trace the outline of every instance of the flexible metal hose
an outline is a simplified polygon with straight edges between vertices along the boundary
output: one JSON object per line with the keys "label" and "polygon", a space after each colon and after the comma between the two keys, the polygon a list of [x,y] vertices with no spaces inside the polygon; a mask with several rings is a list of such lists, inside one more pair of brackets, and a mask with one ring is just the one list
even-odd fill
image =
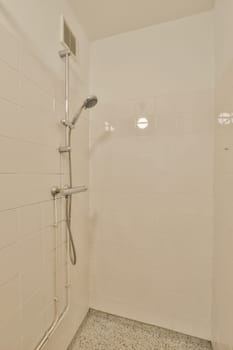
{"label": "flexible metal hose", "polygon": [[[70,196],[66,196],[66,223],[68,232],[69,242],[69,252],[71,263],[74,265],[76,265],[77,261],[77,257],[76,250],[72,233],[71,222],[72,202],[72,195],[68,195]],[[71,188],[73,184],[72,177],[72,162],[71,151],[69,151],[69,185]],[[70,128],[68,136],[69,138],[68,143],[70,147],[71,145],[71,134],[72,130]]]}
{"label": "flexible metal hose", "polygon": [[71,196],[66,196],[66,222],[68,231],[69,241],[69,252],[70,258],[72,265],[76,265],[77,261],[76,249],[75,246],[72,233],[71,226],[70,214],[72,206],[70,206],[71,198]]}

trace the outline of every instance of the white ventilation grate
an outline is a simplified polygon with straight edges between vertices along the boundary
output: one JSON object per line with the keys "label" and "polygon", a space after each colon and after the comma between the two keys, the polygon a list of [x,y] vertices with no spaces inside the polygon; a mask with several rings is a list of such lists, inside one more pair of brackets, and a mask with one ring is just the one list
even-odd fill
{"label": "white ventilation grate", "polygon": [[74,56],[77,56],[77,47],[76,38],[75,36],[68,25],[63,15],[61,18],[61,42],[63,45],[64,46],[69,49]]}

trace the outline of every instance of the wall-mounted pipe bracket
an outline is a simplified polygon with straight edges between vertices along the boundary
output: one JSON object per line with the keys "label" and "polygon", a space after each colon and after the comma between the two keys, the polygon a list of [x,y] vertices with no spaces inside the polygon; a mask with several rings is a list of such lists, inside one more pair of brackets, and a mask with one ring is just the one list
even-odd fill
{"label": "wall-mounted pipe bracket", "polygon": [[63,49],[65,50],[61,50],[57,53],[59,53],[59,55],[62,59],[68,56],[71,56],[71,51],[68,49]]}
{"label": "wall-mounted pipe bracket", "polygon": [[51,193],[53,197],[54,197],[60,193],[60,188],[57,186],[53,186],[51,189]]}

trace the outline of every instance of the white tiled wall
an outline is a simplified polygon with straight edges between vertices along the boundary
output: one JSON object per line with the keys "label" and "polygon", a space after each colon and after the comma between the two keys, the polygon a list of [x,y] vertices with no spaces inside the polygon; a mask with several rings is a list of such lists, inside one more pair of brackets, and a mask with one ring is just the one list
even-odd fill
{"label": "white tiled wall", "polygon": [[215,26],[216,48],[216,100],[215,123],[215,131],[216,135],[215,140],[216,145],[215,150],[215,230],[214,253],[214,282],[213,305],[213,341],[215,350],[233,350],[233,290],[233,259],[232,255],[233,247],[233,218],[232,214],[233,182],[233,170],[232,166],[233,154],[232,150],[233,144],[233,126],[231,122],[224,125],[218,124],[218,117],[220,113],[233,113],[233,107],[232,85],[233,79],[233,58],[232,35],[233,1],[229,0],[217,0],[215,8]]}
{"label": "white tiled wall", "polygon": [[[207,13],[202,15],[98,41],[92,46],[91,78],[92,90],[98,94],[100,103],[92,113],[91,124],[91,219],[92,231],[91,282],[91,305],[95,308],[205,338],[210,338],[212,267],[213,201],[213,36],[212,15]],[[135,119],[145,114],[149,121],[149,127],[143,131],[135,128]]]}
{"label": "white tiled wall", "polygon": [[[67,163],[64,157],[60,157],[58,148],[64,141],[64,134],[59,122],[64,112],[64,64],[60,59],[57,51],[52,54],[59,69],[56,73],[52,71],[53,62],[45,62],[36,49],[22,33],[16,30],[19,18],[13,22],[6,18],[2,18],[3,12],[1,12],[0,39],[1,43],[0,60],[0,199],[0,350],[32,350],[52,323],[54,314],[53,302],[54,292],[54,250],[55,246],[54,205],[50,193],[51,185],[65,184],[67,174]],[[71,309],[59,330],[62,335],[62,340],[56,333],[45,349],[64,349],[69,343],[88,308],[88,193],[74,200],[74,216],[73,225],[75,242],[78,247],[78,265],[71,269]],[[74,141],[74,184],[88,184],[88,118],[80,122]],[[64,201],[58,200],[58,246],[59,312],[65,307],[65,262],[64,258],[65,242]],[[86,67],[83,76],[86,81],[81,81],[75,70],[71,72],[72,94],[72,112],[87,92],[88,82]],[[60,1],[54,9],[56,13],[57,47],[61,48],[58,41],[61,5]],[[88,59],[88,45],[81,43],[82,53]],[[14,10],[9,17],[20,16],[15,4]],[[28,29],[32,38],[34,28],[28,20]],[[42,13],[45,19],[50,15],[46,11]],[[41,49],[44,45],[42,33],[41,38]],[[31,13],[32,19],[38,6]],[[82,65],[79,61],[79,70],[82,71]],[[9,9],[13,2],[9,2]],[[86,40],[83,34],[82,41]]]}

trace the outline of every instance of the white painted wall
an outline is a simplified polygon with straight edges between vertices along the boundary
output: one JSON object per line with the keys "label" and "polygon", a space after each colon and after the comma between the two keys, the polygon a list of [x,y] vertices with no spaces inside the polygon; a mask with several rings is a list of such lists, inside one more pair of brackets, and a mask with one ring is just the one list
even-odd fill
{"label": "white painted wall", "polygon": [[[1,43],[0,58],[0,151],[1,155],[0,170],[0,297],[0,348],[6,350],[32,350],[52,320],[53,312],[53,272],[52,268],[53,248],[53,207],[50,192],[51,184],[65,184],[67,176],[67,164],[64,157],[60,157],[57,149],[60,144],[64,143],[64,134],[59,122],[64,114],[64,64],[58,56],[58,50],[62,48],[59,43],[60,15],[64,13],[73,30],[79,38],[80,50],[80,58],[78,63],[72,65],[72,77],[71,110],[74,111],[88,91],[89,51],[89,44],[84,33],[64,0],[33,1],[2,0],[0,4],[0,39]],[[86,313],[89,305],[88,292],[88,194],[74,199],[73,229],[75,241],[78,248],[78,266],[71,268],[71,305],[68,315],[47,346],[45,350],[64,350],[68,345]],[[74,138],[74,184],[88,184],[88,133],[89,127],[87,118],[83,118],[80,122]],[[65,230],[64,215],[64,203],[58,203],[59,213],[59,310],[64,307],[64,234]]]}
{"label": "white painted wall", "polygon": [[217,121],[218,115],[222,112],[233,112],[232,84],[233,80],[233,56],[232,33],[233,3],[231,0],[217,0],[215,8],[215,26],[216,48],[216,100],[215,123],[215,130],[216,134],[215,141],[215,225],[214,258],[214,283],[213,306],[213,341],[215,350],[229,350],[233,348],[233,275],[233,259],[232,255],[233,245],[233,228],[232,205],[233,175],[232,159],[233,135],[233,125],[219,125]]}
{"label": "white painted wall", "polygon": [[[212,278],[213,198],[213,103],[214,69],[213,20],[211,12],[94,42],[91,49],[91,90],[97,94],[100,102],[91,115],[91,220],[92,227],[91,248],[91,306],[98,309],[205,338],[210,338]],[[150,123],[149,128],[142,132],[135,128],[135,118],[141,115],[147,115]]]}

